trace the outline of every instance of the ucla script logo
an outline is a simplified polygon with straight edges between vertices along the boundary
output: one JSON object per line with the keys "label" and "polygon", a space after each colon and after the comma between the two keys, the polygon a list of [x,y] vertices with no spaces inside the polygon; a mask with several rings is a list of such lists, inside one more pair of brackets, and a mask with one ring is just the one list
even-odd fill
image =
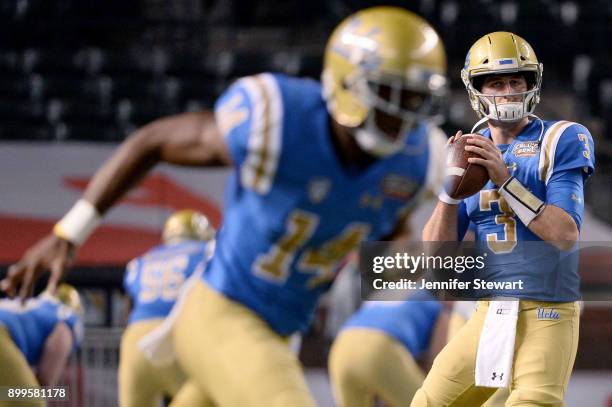
{"label": "ucla script logo", "polygon": [[537,311],[537,319],[540,320],[557,320],[561,319],[559,314],[555,308],[539,308],[538,306]]}

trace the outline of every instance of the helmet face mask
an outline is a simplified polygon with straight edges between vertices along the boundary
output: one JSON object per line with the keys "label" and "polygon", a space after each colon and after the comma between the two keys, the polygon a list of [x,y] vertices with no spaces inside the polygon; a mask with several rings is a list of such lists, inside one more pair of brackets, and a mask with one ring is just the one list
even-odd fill
{"label": "helmet face mask", "polygon": [[447,91],[445,51],[437,33],[421,18],[403,9],[392,7],[374,7],[357,13],[340,24],[328,42],[322,79],[324,96],[331,116],[340,124],[352,129],[357,143],[364,151],[381,158],[404,149],[409,131],[423,120],[438,120],[441,116],[435,114],[435,109]]}
{"label": "helmet face mask", "polygon": [[[461,72],[461,77],[469,96],[471,106],[481,118],[508,123],[517,122],[533,114],[536,107],[540,100],[543,66],[538,61],[532,48],[524,39],[509,32],[494,32],[483,37],[474,43],[467,55],[464,67]],[[502,94],[488,94],[482,93],[480,88],[484,77],[495,75],[515,75],[520,74],[524,76],[529,88],[526,91]],[[517,101],[507,101],[516,97]]]}
{"label": "helmet face mask", "polygon": [[356,140],[362,149],[380,158],[398,152],[404,149],[407,136],[421,121],[440,121],[441,115],[436,115],[436,108],[440,106],[445,92],[446,80],[440,75],[433,79],[440,83],[437,94],[427,91],[421,86],[412,86],[399,76],[385,75],[370,75],[369,78],[356,80],[348,86],[353,88],[356,95],[369,110],[364,122],[354,131]]}
{"label": "helmet face mask", "polygon": [[[523,92],[508,93],[500,95],[486,94],[480,92],[474,88],[471,90],[478,105],[476,110],[482,117],[486,117],[492,120],[503,122],[516,122],[521,120],[525,117],[532,114],[537,103],[534,103],[535,98],[539,96],[539,88],[533,88]],[[502,101],[499,99],[513,99],[520,98],[520,101]]]}

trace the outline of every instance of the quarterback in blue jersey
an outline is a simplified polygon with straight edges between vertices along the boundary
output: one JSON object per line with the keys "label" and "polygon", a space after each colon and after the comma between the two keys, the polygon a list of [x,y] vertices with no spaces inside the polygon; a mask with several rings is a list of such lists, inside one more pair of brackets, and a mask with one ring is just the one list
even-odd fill
{"label": "quarterback in blue jersey", "polygon": [[[446,341],[445,331],[448,324],[448,312],[443,310],[443,305],[426,291],[421,291],[401,302],[389,301],[377,301],[365,302],[361,307],[346,323],[333,343],[329,357],[329,370],[334,396],[337,406],[342,407],[374,406],[377,400],[383,401],[385,406],[408,406],[425,377],[425,373],[420,366],[435,356]],[[433,338],[437,338],[438,346],[434,346]]]}
{"label": "quarterback in blue jersey", "polygon": [[424,241],[450,241],[460,239],[469,221],[475,225],[476,240],[481,242],[491,261],[477,276],[492,281],[523,281],[522,288],[489,288],[477,291],[478,303],[475,313],[438,356],[422,387],[415,396],[412,406],[479,406],[499,387],[509,387],[510,395],[505,406],[561,406],[577,351],[579,323],[579,280],[577,262],[569,253],[578,240],[584,206],[583,185],[594,170],[594,145],[589,131],[582,125],[567,121],[544,121],[532,114],[540,98],[542,67],[530,45],[519,36],[506,32],[495,32],[482,37],[470,48],[462,74],[472,106],[482,118],[481,123],[487,123],[486,129],[477,135],[470,135],[466,149],[479,155],[468,160],[487,169],[491,181],[480,192],[459,202],[443,194],[424,231]]}
{"label": "quarterback in blue jersey", "polygon": [[167,220],[164,227],[161,245],[155,247],[129,263],[124,278],[124,287],[130,299],[131,307],[128,324],[121,341],[119,371],[119,402],[122,407],[157,407],[164,397],[176,397],[172,405],[196,406],[193,400],[187,401],[182,393],[177,396],[185,381],[184,374],[176,363],[157,367],[148,360],[138,346],[140,339],[158,327],[169,313],[176,301],[184,282],[194,274],[202,271],[210,252],[215,231],[203,214],[192,210],[182,210],[172,214]]}
{"label": "quarterback in blue jersey", "polygon": [[[78,293],[74,288],[66,284],[61,284],[55,296],[45,292],[23,303],[17,299],[0,299],[0,385],[15,388],[56,385],[60,379],[67,360],[71,353],[80,345],[83,335],[82,309]],[[27,400],[17,404],[27,406],[43,406],[44,402]],[[5,404],[0,400],[0,406]]]}
{"label": "quarterback in blue jersey", "polygon": [[133,180],[161,161],[192,166],[232,165],[234,170],[226,190],[223,224],[218,234],[215,251],[201,282],[190,290],[176,323],[173,336],[179,362],[185,371],[219,406],[314,406],[298,360],[286,344],[288,335],[307,328],[319,298],[332,282],[337,262],[362,241],[402,237],[406,216],[426,188],[430,171],[439,161],[432,149],[437,129],[427,121],[435,117],[435,107],[446,93],[446,58],[443,44],[434,29],[420,17],[397,7],[376,7],[359,12],[345,19],[333,33],[326,48],[322,82],[267,73],[240,79],[218,99],[214,112],[194,112],[157,120],[129,137],[92,180],[82,198],[56,226],[54,231],[28,251],[22,260],[13,266],[0,287],[10,294],[28,295],[33,277],[50,268],[52,288],[64,273],[67,260],[95,227],[102,216],[133,184]]}

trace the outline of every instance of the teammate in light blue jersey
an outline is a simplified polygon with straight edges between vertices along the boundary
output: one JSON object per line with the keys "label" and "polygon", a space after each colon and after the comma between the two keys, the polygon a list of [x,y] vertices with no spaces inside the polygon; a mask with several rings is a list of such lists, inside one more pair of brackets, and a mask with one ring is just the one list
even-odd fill
{"label": "teammate in light blue jersey", "polygon": [[543,121],[532,113],[540,99],[542,68],[532,48],[523,38],[509,32],[496,32],[484,36],[475,43],[468,53],[462,75],[473,108],[483,118],[473,129],[486,122],[487,128],[482,133],[470,135],[466,151],[478,154],[467,161],[486,167],[490,180],[480,192],[459,202],[443,194],[424,230],[424,241],[460,241],[468,223],[474,223],[476,237],[488,256],[483,270],[476,272],[475,278],[507,283],[506,287],[475,290],[479,300],[476,312],[439,355],[424,383],[412,402],[412,406],[480,406],[499,387],[508,387],[511,391],[505,406],[561,406],[576,356],[579,326],[579,280],[577,255],[570,253],[578,240],[584,206],[584,184],[594,170],[594,148],[592,136],[583,125],[567,121]]}
{"label": "teammate in light blue jersey", "polygon": [[[176,352],[183,370],[220,406],[314,406],[298,360],[287,345],[287,335],[307,329],[319,296],[332,283],[337,262],[363,240],[405,237],[405,218],[432,181],[439,155],[432,146],[443,136],[429,121],[437,117],[435,107],[446,94],[446,58],[442,43],[433,27],[409,11],[392,7],[377,7],[358,12],[341,23],[328,41],[321,83],[267,73],[240,79],[220,98],[213,112],[188,113],[163,119],[144,127],[127,140],[93,179],[83,197],[51,233],[12,268],[1,288],[13,294],[21,283],[23,295],[29,288],[29,274],[37,274],[75,251],[75,245],[83,242],[98,220],[129,188],[132,180],[160,161],[192,166],[231,165],[234,170],[228,185],[224,208],[224,220],[217,237],[216,249],[201,282],[189,290],[174,329]],[[62,276],[63,267],[52,270],[51,284]]]}
{"label": "teammate in light blue jersey", "polygon": [[[384,402],[385,406],[403,406],[408,405],[425,378],[425,373],[419,365],[427,365],[446,342],[445,332],[448,321],[448,312],[442,313],[443,305],[427,291],[419,291],[403,301],[377,301],[365,302],[357,312],[347,321],[335,340],[330,351],[329,362],[330,377],[336,402],[339,407],[352,406],[375,406],[377,400]],[[434,331],[436,332],[438,347],[434,343]]]}
{"label": "teammate in light blue jersey", "polygon": [[190,210],[183,210],[175,213],[166,221],[162,238],[163,242],[129,263],[124,276],[124,288],[131,301],[131,310],[128,325],[141,321],[166,318],[175,303],[183,283],[198,270],[203,270],[208,256],[212,251],[212,242],[215,233],[214,229],[205,216],[198,212]]}
{"label": "teammate in light blue jersey", "polygon": [[[0,299],[0,385],[15,388],[56,385],[59,381],[67,360],[73,350],[77,349],[83,338],[82,310],[78,292],[72,287],[62,283],[55,296],[45,291],[35,298],[29,299],[23,304],[17,299]],[[23,405],[43,406],[43,402],[25,400]]]}
{"label": "teammate in light blue jersey", "polygon": [[[214,229],[205,216],[199,212],[191,210],[181,210],[172,214],[165,223],[162,239],[163,243],[130,262],[127,267],[124,280],[124,287],[131,301],[131,310],[127,327],[121,339],[119,374],[119,402],[121,407],[157,407],[164,397],[175,397],[185,382],[185,376],[176,363],[161,367],[156,366],[147,359],[137,344],[142,338],[160,326],[174,305],[185,282],[191,276],[202,272],[214,244]],[[200,404],[185,399],[186,395],[180,394],[172,406],[195,406]]]}
{"label": "teammate in light blue jersey", "polygon": [[[221,96],[215,109],[220,123],[242,114],[243,120],[227,130],[225,139],[234,162],[240,170],[231,177],[226,193],[226,220],[220,233],[215,254],[203,278],[211,287],[255,311],[279,334],[286,335],[307,329],[319,297],[332,282],[337,261],[362,240],[381,239],[390,235],[407,209],[414,205],[416,198],[425,188],[428,164],[432,159],[429,138],[432,128],[425,123],[418,123],[405,142],[405,150],[390,156],[365,169],[345,168],[335,155],[328,114],[320,83],[310,80],[293,78],[282,75],[264,74],[242,79]],[[271,117],[257,116],[259,110],[263,108],[268,98]]]}

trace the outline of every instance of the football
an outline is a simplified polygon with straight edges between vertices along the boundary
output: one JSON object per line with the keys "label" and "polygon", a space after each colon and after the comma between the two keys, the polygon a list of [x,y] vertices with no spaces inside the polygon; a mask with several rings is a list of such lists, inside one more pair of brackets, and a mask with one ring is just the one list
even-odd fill
{"label": "football", "polygon": [[475,164],[469,163],[467,158],[474,157],[478,157],[478,154],[465,151],[466,142],[473,135],[467,134],[460,137],[447,147],[447,167],[444,185],[447,194],[454,199],[463,199],[472,195],[478,192],[485,186],[489,179],[488,173],[485,167]]}

